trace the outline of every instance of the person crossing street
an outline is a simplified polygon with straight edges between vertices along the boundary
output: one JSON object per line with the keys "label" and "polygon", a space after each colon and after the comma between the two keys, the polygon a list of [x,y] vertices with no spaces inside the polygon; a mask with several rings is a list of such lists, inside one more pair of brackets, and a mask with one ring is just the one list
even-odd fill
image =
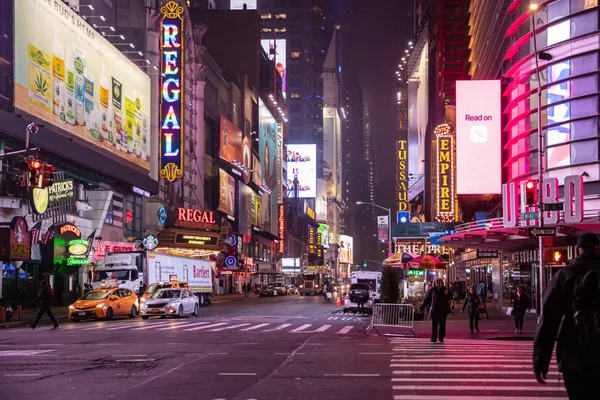
{"label": "person crossing street", "polygon": [[53,299],[53,291],[49,286],[47,281],[41,281],[41,287],[36,298],[32,301],[35,305],[39,301],[39,310],[37,314],[36,318],[34,322],[31,326],[32,329],[35,329],[41,318],[44,313],[47,314],[54,324],[54,329],[58,328],[59,325],[51,310]]}

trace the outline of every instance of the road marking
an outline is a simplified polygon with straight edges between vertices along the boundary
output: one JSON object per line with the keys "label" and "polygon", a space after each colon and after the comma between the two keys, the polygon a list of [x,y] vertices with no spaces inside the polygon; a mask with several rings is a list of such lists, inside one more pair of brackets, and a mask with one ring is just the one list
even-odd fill
{"label": "road marking", "polygon": [[[394,368],[405,367],[431,367],[432,372],[437,367],[441,367],[445,368],[454,367],[458,368],[465,365],[464,362],[460,363],[450,363],[452,364],[443,363],[444,360],[440,360],[432,361],[432,364],[424,363],[411,363],[410,360],[403,360],[404,364],[390,364],[390,367]],[[478,366],[477,372],[484,368],[500,368],[502,369],[507,368],[524,370],[529,371],[532,367],[529,365],[518,365],[510,364],[512,365],[493,364],[495,365],[489,364]],[[550,369],[556,370],[557,367],[552,367],[551,365]]]}
{"label": "road marking", "polygon": [[[111,324],[105,323],[95,323],[94,326],[90,327],[83,326],[70,328],[73,330],[88,331],[89,331],[101,329],[105,327],[115,328],[120,327],[128,327],[132,326],[132,322],[128,322],[126,323]],[[142,322],[138,322],[138,326],[142,324]]]}
{"label": "road marking", "polygon": [[0,356],[4,357],[13,356],[40,356],[44,355],[49,356],[57,356],[55,355],[48,355],[44,354],[47,353],[55,351],[56,350],[0,350]]}
{"label": "road marking", "polygon": [[379,374],[363,374],[357,373],[353,374],[352,373],[348,374],[325,374],[325,376],[334,377],[378,377],[381,375]]}
{"label": "road marking", "polygon": [[331,327],[331,325],[324,325],[317,329],[316,330],[308,331],[304,330],[312,326],[312,324],[305,324],[301,326],[290,331],[290,333],[317,333],[326,331],[327,329]]}
{"label": "road marking", "polygon": [[271,332],[281,330],[286,328],[292,325],[290,324],[283,324],[271,329],[265,330],[262,332]]}
{"label": "road marking", "polygon": [[206,329],[219,326],[225,325],[228,323],[214,323],[216,324],[212,324],[198,327],[190,328],[183,329],[183,331],[195,331],[199,330]]}
{"label": "road marking", "polygon": [[25,373],[21,374],[6,374],[3,376],[8,377],[29,377],[40,376],[43,374],[30,374]]}
{"label": "road marking", "polygon": [[[449,358],[445,358],[442,360],[439,355],[435,357],[425,356],[411,356],[409,361],[407,358],[403,358],[397,359],[393,358],[390,362],[416,361],[414,360],[425,362],[434,361],[440,360],[446,362],[454,362],[479,361],[483,362],[487,361],[496,362],[504,362],[517,361],[522,360],[523,357],[516,357],[494,356],[487,356],[465,357],[462,356]],[[396,357],[398,355],[393,355]]]}
{"label": "road marking", "polygon": [[[144,326],[132,329],[130,330],[133,331],[146,330],[155,328],[159,327],[172,326],[178,323],[176,322],[163,322],[161,323],[151,323],[146,325],[148,326]],[[183,322],[179,322],[180,325]]]}
{"label": "road marking", "polygon": [[209,332],[215,332],[222,331],[230,329],[233,329],[245,326],[250,325],[249,323],[244,323],[240,324],[229,326],[209,330]]}
{"label": "road marking", "polygon": [[194,326],[205,325],[211,323],[209,322],[200,322],[198,323],[184,324],[166,327],[163,327],[156,330],[159,331],[175,329],[178,329],[184,326],[187,328],[193,327]]}
{"label": "road marking", "polygon": [[125,329],[133,327],[138,327],[143,326],[149,324],[146,322],[141,322],[137,323],[135,325],[130,323],[130,324],[123,325],[115,327],[108,328],[105,330],[109,331]]}
{"label": "road marking", "polygon": [[250,331],[262,328],[263,327],[270,325],[270,323],[261,323],[263,324],[256,325],[248,328],[240,329],[240,331]]}
{"label": "road marking", "polygon": [[353,326],[345,326],[345,327],[341,329],[341,330],[336,333],[340,334],[345,334],[349,332],[353,329]]}
{"label": "road marking", "polygon": [[258,374],[254,373],[219,373],[220,376],[255,376]]}
{"label": "road marking", "polygon": [[[542,391],[563,392],[556,387],[552,386],[534,385],[536,386],[497,386],[475,385],[471,386],[465,385],[438,385],[434,386],[428,385],[407,385],[405,386],[393,386],[393,390],[409,391],[430,390],[441,390],[457,392],[458,391],[513,391]],[[490,397],[485,396],[486,400]]]}
{"label": "road marking", "polygon": [[409,378],[392,378],[392,382],[456,382],[460,383],[467,382],[502,382],[509,383],[507,382],[526,383],[532,383],[537,382],[535,378],[524,379],[518,378],[510,379],[512,378],[495,378],[491,377],[481,378],[423,378],[416,378],[413,377]]}

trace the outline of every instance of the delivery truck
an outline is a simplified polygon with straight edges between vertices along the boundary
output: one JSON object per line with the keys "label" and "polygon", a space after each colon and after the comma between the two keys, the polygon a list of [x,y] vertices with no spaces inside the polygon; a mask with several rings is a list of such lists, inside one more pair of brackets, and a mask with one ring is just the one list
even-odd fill
{"label": "delivery truck", "polygon": [[360,283],[369,285],[370,296],[372,297],[375,303],[380,302],[381,292],[381,285],[382,273],[377,271],[354,271],[351,275],[351,283],[354,284]]}
{"label": "delivery truck", "polygon": [[154,283],[169,282],[186,282],[189,289],[198,296],[201,305],[206,305],[212,303],[212,295],[213,275],[210,261],[176,256],[150,251],[142,251],[138,252],[116,253],[108,253],[101,264],[94,268],[92,285],[94,289],[117,286],[129,289],[141,296],[145,288]]}

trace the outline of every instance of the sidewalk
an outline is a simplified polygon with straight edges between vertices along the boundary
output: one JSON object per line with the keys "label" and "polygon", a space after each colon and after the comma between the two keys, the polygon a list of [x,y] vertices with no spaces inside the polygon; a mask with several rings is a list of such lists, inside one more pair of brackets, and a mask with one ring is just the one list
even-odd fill
{"label": "sidewalk", "polygon": [[[16,311],[13,313],[12,322],[4,322],[0,323],[0,329],[5,328],[23,325],[27,325],[33,322],[37,314],[37,310],[31,309],[23,309],[22,314],[21,321],[17,321]],[[258,298],[259,296],[251,293],[248,298],[241,294],[228,294],[226,295],[214,295],[212,303],[215,304]],[[53,307],[52,312],[59,322],[68,320],[68,307]],[[50,321],[48,317],[44,315],[41,322],[42,323]]]}

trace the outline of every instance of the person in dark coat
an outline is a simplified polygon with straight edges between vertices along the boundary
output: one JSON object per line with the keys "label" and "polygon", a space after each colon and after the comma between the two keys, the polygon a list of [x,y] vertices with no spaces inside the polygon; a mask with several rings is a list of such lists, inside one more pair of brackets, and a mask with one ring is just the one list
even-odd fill
{"label": "person in dark coat", "polygon": [[530,299],[524,291],[522,286],[518,285],[515,292],[512,297],[511,303],[513,307],[512,315],[514,316],[515,320],[515,333],[522,333],[524,318],[527,311],[530,307]]}
{"label": "person in dark coat", "polygon": [[446,322],[447,316],[450,312],[450,300],[447,288],[445,287],[442,278],[436,279],[433,287],[429,291],[420,309],[422,311],[429,306],[430,307],[429,311],[432,322],[432,333],[431,342],[435,342],[438,340],[443,343],[446,331]]}
{"label": "person in dark coat", "polygon": [[467,295],[461,311],[462,314],[467,306],[470,324],[470,331],[472,335],[474,332],[474,328],[478,333],[479,331],[478,325],[479,321],[479,308],[481,304],[480,297],[476,294],[476,290],[474,286],[471,286]]}
{"label": "person in dark coat", "polygon": [[50,318],[54,324],[54,328],[58,328],[59,325],[56,319],[52,313],[51,309],[53,298],[49,287],[47,281],[41,281],[41,287],[36,298],[33,301],[34,304],[38,302],[40,303],[40,307],[35,320],[31,327],[33,329],[35,329],[43,314],[46,313]]}
{"label": "person in dark coat", "polygon": [[570,399],[600,399],[600,343],[592,342],[590,347],[585,347],[580,343],[574,317],[574,295],[576,282],[592,269],[600,269],[600,257],[598,253],[600,246],[600,240],[597,235],[588,232],[579,237],[577,243],[579,255],[572,263],[555,274],[544,294],[541,322],[538,327],[534,341],[533,358],[533,367],[536,379],[541,384],[545,384],[550,362],[553,354],[554,342],[557,341],[556,356],[559,370],[563,375],[566,390]]}

